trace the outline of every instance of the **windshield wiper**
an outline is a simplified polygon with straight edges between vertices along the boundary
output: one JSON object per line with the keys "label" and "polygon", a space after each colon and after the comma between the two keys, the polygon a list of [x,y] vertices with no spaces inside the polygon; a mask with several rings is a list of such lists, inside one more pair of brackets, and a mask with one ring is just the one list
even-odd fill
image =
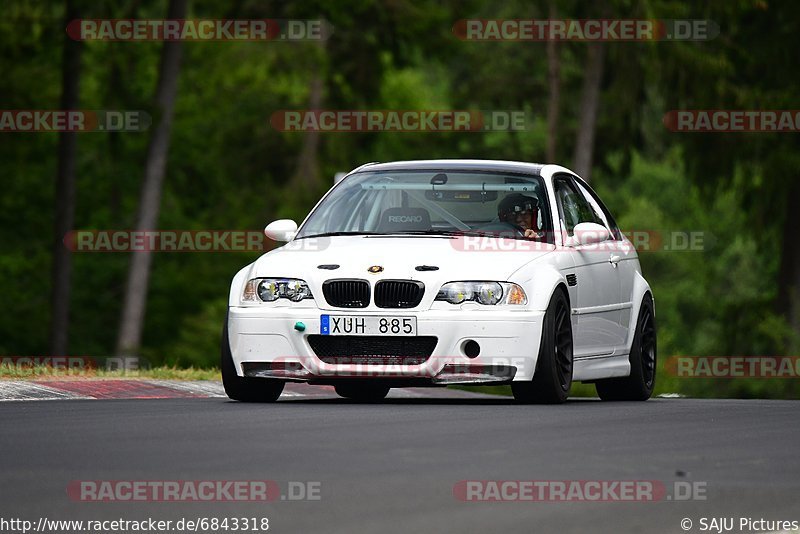
{"label": "windshield wiper", "polygon": [[385,232],[348,231],[329,232],[298,237],[297,239],[314,238],[340,236],[386,236],[388,237],[400,235],[419,235],[442,236],[492,236],[496,234],[488,231],[474,230],[411,230],[409,231]]}
{"label": "windshield wiper", "polygon": [[347,236],[370,235],[384,235],[377,232],[353,231],[338,231],[336,232],[327,232],[318,234],[308,235],[298,237],[298,239],[311,238],[327,237],[340,236]]}
{"label": "windshield wiper", "polygon": [[432,235],[455,236],[483,236],[492,235],[492,233],[479,230],[413,230],[415,231],[394,232],[391,234],[396,235]]}

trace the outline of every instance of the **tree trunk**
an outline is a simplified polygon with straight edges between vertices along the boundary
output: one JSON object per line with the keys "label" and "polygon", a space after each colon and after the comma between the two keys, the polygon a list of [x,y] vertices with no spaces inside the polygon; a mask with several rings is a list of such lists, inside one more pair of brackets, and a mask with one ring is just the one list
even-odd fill
{"label": "tree trunk", "polygon": [[[293,185],[300,186],[303,190],[313,192],[319,185],[319,172],[318,158],[320,135],[319,130],[310,130],[303,133],[303,144],[297,161],[295,174],[292,181]],[[323,79],[318,70],[313,76],[310,83],[309,100],[308,109],[313,110],[319,110],[322,106],[323,88]]]}
{"label": "tree trunk", "polygon": [[[75,176],[77,141],[77,132],[63,132],[59,134],[55,205],[56,216],[54,229],[51,300],[52,306],[49,347],[51,355],[66,355],[68,350],[68,342],[70,299],[70,282],[72,266],[71,253],[64,244],[63,240],[66,234],[73,230],[75,209]],[[62,64],[62,92],[60,106],[61,110],[78,109],[79,103],[81,56],[84,44],[65,36]],[[66,0],[65,24],[80,17],[74,0]]]}
{"label": "tree trunk", "polygon": [[793,354],[800,349],[800,247],[797,242],[797,229],[796,214],[800,212],[800,182],[796,181],[789,188],[787,201],[786,218],[783,224],[783,242],[778,289],[778,303],[780,311],[784,314],[795,335],[787,341],[786,350]]}
{"label": "tree trunk", "polygon": [[[559,114],[560,92],[560,47],[558,41],[552,39],[547,41],[548,83],[549,92],[548,96],[547,119],[547,134],[546,163],[556,163],[557,131]],[[558,16],[555,2],[552,0],[549,4],[549,19],[556,20]]]}
{"label": "tree trunk", "polygon": [[[179,74],[182,41],[164,41],[161,59],[155,101],[154,129],[151,136],[148,147],[136,226],[137,231],[155,230],[157,225],[163,184],[169,147],[174,105]],[[132,253],[126,287],[116,351],[117,356],[136,356],[139,352],[143,327],[152,258],[152,252],[141,251]],[[187,0],[170,0],[168,18],[173,19],[184,19],[186,15]]]}
{"label": "tree trunk", "polygon": [[573,163],[573,170],[588,182],[591,177],[591,173],[596,123],[604,65],[605,49],[605,43],[598,41],[587,44],[588,48],[579,119]]}

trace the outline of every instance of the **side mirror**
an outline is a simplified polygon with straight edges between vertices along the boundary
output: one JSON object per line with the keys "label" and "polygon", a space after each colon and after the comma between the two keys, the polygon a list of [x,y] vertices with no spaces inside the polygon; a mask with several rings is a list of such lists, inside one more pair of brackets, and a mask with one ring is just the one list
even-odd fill
{"label": "side mirror", "polygon": [[611,236],[609,230],[602,225],[595,223],[585,222],[577,224],[574,228],[573,236],[567,239],[567,246],[572,246],[589,245],[603,242],[608,240]]}
{"label": "side mirror", "polygon": [[276,241],[287,242],[293,239],[297,231],[297,224],[295,221],[288,219],[283,219],[274,221],[267,225],[264,231],[265,235],[269,238]]}

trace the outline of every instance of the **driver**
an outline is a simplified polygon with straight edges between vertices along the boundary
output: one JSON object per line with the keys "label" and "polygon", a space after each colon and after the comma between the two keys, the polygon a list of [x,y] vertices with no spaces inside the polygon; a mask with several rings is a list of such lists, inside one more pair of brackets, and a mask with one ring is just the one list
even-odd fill
{"label": "driver", "polygon": [[526,238],[538,238],[542,237],[536,229],[537,224],[539,201],[537,198],[528,196],[518,193],[512,193],[504,198],[498,205],[498,217],[500,221],[510,224],[518,228]]}

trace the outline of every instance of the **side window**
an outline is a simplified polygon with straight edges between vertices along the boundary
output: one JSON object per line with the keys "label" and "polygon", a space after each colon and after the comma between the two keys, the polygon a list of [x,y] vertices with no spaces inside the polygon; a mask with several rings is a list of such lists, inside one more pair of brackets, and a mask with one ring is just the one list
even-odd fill
{"label": "side window", "polygon": [[584,222],[595,222],[599,224],[604,224],[602,220],[598,219],[592,208],[581,193],[576,190],[571,180],[567,178],[556,178],[554,182],[555,194],[558,205],[559,215],[565,226],[569,236],[573,235],[574,227],[578,224]]}
{"label": "side window", "polygon": [[616,240],[622,239],[621,233],[612,216],[608,210],[593,190],[580,180],[576,180],[575,182],[584,197],[591,207],[600,224],[602,224],[609,230]]}

